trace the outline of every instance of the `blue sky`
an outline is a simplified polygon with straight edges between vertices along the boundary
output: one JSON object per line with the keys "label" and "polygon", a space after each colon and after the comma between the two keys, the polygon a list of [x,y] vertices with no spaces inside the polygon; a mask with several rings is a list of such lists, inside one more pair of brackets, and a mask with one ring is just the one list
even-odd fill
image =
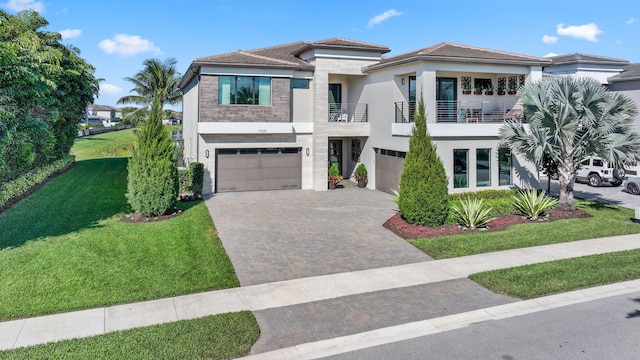
{"label": "blue sky", "polygon": [[12,14],[27,7],[39,12],[51,23],[45,30],[61,32],[64,42],[79,47],[83,58],[96,67],[96,77],[104,78],[100,96],[95,103],[115,106],[118,98],[129,93],[132,85],[122,79],[141,70],[143,59],[172,57],[178,59],[178,70],[183,74],[193,59],[204,56],[256,48],[302,40],[311,41],[334,37],[341,37],[385,45],[391,48],[390,56],[426,47],[441,42],[450,42],[536,56],[552,54],[583,53],[625,59],[633,63],[640,62],[640,2],[636,0],[572,0],[538,1],[504,0],[394,1],[327,0],[321,1],[274,1],[186,0],[178,1],[156,0],[152,1],[20,0],[0,0],[0,7]]}

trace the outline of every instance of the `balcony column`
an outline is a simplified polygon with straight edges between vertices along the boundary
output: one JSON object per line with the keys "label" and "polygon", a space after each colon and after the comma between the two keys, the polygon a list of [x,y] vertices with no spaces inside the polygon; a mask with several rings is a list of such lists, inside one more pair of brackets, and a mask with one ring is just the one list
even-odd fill
{"label": "balcony column", "polygon": [[322,67],[322,61],[317,61],[314,80],[312,83],[314,87],[314,109],[315,115],[314,119],[313,150],[312,154],[313,160],[313,186],[314,190],[319,191],[327,190],[328,178],[328,135],[327,135],[329,123],[328,122],[329,111],[328,104],[328,86],[329,82],[328,71]]}
{"label": "balcony column", "polygon": [[419,75],[417,79],[417,92],[416,107],[419,101],[421,95],[423,97],[425,108],[425,114],[427,119],[427,123],[436,123],[437,121],[436,87],[436,70],[423,70]]}

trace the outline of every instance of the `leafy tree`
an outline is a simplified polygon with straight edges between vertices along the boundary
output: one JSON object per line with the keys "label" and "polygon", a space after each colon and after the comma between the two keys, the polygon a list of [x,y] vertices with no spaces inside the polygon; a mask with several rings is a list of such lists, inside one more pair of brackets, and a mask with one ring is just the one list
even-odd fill
{"label": "leafy tree", "polygon": [[138,111],[144,111],[156,101],[158,100],[161,112],[165,104],[176,104],[180,102],[182,98],[182,94],[179,88],[179,84],[181,80],[181,75],[176,71],[176,59],[167,59],[164,61],[157,59],[147,59],[143,62],[144,68],[132,77],[127,77],[124,79],[134,84],[133,90],[129,91],[137,94],[121,97],[118,101],[119,104],[134,104],[143,105]]}
{"label": "leafy tree", "polygon": [[[520,91],[525,113],[530,122],[529,130],[522,123],[508,122],[500,128],[500,136],[513,150],[538,166],[545,162],[553,162],[557,164],[560,188],[559,210],[574,210],[573,189],[577,170],[581,161],[592,155],[600,156],[616,167],[624,165],[635,164],[640,158],[640,136],[632,130],[633,122],[637,109],[632,99],[620,94],[611,92],[595,80],[589,78],[551,77],[527,84]],[[545,160],[545,153],[551,158]]]}
{"label": "leafy tree", "polygon": [[173,208],[176,202],[178,193],[178,184],[177,161],[175,154],[175,147],[172,142],[167,128],[161,125],[161,104],[159,100],[152,104],[149,119],[142,127],[136,136],[136,144],[131,158],[128,165],[128,191],[126,195],[133,210],[138,214],[149,216],[163,215]]}
{"label": "leafy tree", "polygon": [[425,111],[423,99],[421,97],[414,117],[415,125],[412,133],[401,176],[399,192],[397,204],[404,219],[409,223],[430,226],[438,226],[443,224],[448,217],[449,209],[448,180],[442,163],[427,131]]}

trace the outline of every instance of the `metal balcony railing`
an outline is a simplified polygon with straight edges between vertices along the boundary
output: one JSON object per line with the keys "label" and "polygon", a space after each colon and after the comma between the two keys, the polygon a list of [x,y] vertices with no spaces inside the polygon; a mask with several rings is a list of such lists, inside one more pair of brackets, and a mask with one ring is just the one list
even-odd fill
{"label": "metal balcony railing", "polygon": [[[481,101],[446,101],[440,100],[436,102],[436,122],[441,123],[494,123],[503,122],[509,120],[526,121],[521,108],[513,104],[509,105],[503,102]],[[407,123],[414,122],[414,116],[416,108],[416,102],[395,102],[395,123]]]}
{"label": "metal balcony railing", "polygon": [[364,103],[329,103],[329,109],[328,122],[368,122],[368,104]]}

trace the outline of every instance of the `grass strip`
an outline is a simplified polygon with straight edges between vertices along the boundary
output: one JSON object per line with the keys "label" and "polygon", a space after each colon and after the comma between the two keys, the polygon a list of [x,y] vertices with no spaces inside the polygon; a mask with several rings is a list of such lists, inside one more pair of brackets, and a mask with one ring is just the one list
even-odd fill
{"label": "grass strip", "polygon": [[596,286],[636,279],[640,278],[640,250],[634,250],[589,256],[543,263],[473,274],[469,278],[494,292],[522,299],[529,299]]}
{"label": "grass strip", "polygon": [[0,358],[5,359],[144,359],[228,359],[240,357],[248,354],[253,344],[258,338],[260,332],[252,312],[246,311],[206,317],[194,320],[189,320],[111,333],[83,339],[76,339],[0,352]]}
{"label": "grass strip", "polygon": [[587,211],[593,217],[549,222],[538,222],[527,224],[514,225],[503,231],[491,232],[483,232],[477,231],[462,235],[446,236],[434,238],[407,240],[419,249],[436,259],[450,258],[475,254],[535,246],[595,238],[640,233],[640,225],[629,220],[633,217],[633,210],[617,206],[590,200],[576,199],[577,208]]}
{"label": "grass strip", "polygon": [[203,291],[239,286],[232,265],[217,235],[211,218],[204,202],[182,203],[184,214],[168,220],[146,223],[126,223],[118,221],[121,216],[130,210],[125,199],[127,158],[107,158],[78,162],[74,168],[52,180],[38,191],[0,215],[0,300],[0,321],[167,297]]}
{"label": "grass strip", "polygon": [[82,160],[94,158],[115,157],[125,157],[130,156],[135,142],[135,133],[136,129],[128,129],[77,138],[71,150],[71,154],[75,156],[77,160]]}

